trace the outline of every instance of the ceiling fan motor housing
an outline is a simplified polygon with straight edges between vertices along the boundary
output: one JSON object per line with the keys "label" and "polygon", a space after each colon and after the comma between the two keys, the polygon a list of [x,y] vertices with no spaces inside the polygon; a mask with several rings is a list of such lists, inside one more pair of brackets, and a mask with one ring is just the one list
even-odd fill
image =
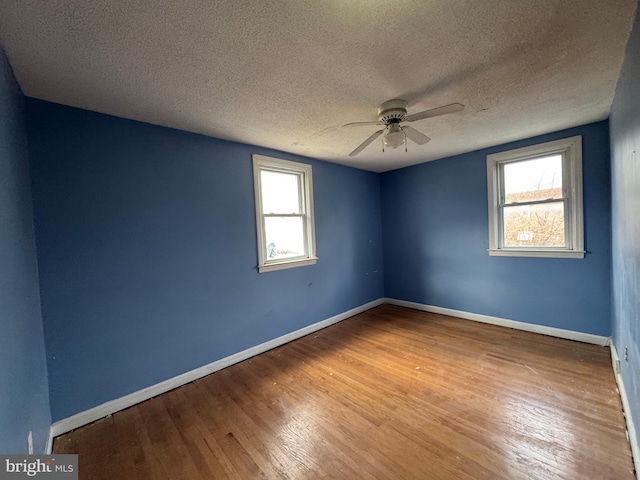
{"label": "ceiling fan motor housing", "polygon": [[400,99],[394,99],[386,102],[381,105],[378,112],[379,121],[386,124],[397,123],[404,121],[407,115],[407,101]]}

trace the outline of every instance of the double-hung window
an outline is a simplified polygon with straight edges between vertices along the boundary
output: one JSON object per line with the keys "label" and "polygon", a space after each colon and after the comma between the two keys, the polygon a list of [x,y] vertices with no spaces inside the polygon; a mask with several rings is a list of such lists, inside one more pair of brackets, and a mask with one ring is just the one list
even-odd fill
{"label": "double-hung window", "polygon": [[253,154],[253,162],[257,233],[258,239],[258,270],[263,272],[313,264],[316,264],[313,206],[312,173],[311,165]]}
{"label": "double-hung window", "polygon": [[583,225],[581,135],[569,138],[498,153],[487,156],[488,199],[489,215],[489,255],[516,256],[582,258],[584,254]]}

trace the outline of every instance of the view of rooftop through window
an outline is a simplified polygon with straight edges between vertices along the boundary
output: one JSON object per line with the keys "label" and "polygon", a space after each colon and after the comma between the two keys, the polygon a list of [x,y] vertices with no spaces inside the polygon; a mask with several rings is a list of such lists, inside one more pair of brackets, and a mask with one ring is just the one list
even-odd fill
{"label": "view of rooftop through window", "polygon": [[528,201],[545,200],[549,198],[562,198],[562,155],[552,156],[523,161],[508,163],[504,165],[505,198],[505,203]]}
{"label": "view of rooftop through window", "polygon": [[510,246],[565,247],[565,205],[563,197],[562,155],[553,155],[534,159],[507,163],[503,167],[504,191],[503,222],[504,246]]}

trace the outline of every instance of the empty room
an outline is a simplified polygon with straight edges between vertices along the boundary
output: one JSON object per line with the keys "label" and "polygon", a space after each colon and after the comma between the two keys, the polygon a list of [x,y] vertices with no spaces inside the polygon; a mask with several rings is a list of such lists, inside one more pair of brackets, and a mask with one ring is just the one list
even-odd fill
{"label": "empty room", "polygon": [[3,0],[0,4],[0,478],[135,479],[635,479],[640,469],[640,75],[640,24],[637,0],[443,1],[248,1]]}

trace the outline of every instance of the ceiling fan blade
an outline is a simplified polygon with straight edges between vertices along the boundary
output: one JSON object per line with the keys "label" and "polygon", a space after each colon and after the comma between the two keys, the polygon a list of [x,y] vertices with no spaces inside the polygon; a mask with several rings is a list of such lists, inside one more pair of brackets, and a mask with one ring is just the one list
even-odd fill
{"label": "ceiling fan blade", "polygon": [[351,122],[343,125],[343,127],[351,126],[355,126],[374,125],[383,125],[383,123],[378,121],[369,121],[365,122]]}
{"label": "ceiling fan blade", "polygon": [[413,128],[409,126],[402,126],[402,129],[407,137],[414,142],[419,145],[423,145],[430,141],[430,138]]}
{"label": "ceiling fan blade", "polygon": [[448,105],[424,111],[413,114],[406,117],[405,121],[412,122],[418,120],[424,119],[447,114],[453,113],[461,111],[465,108],[464,105],[458,103],[454,103]]}
{"label": "ceiling fan blade", "polygon": [[358,154],[371,143],[382,134],[384,130],[379,130],[374,133],[369,137],[354,150],[348,155],[352,157],[357,155]]}

